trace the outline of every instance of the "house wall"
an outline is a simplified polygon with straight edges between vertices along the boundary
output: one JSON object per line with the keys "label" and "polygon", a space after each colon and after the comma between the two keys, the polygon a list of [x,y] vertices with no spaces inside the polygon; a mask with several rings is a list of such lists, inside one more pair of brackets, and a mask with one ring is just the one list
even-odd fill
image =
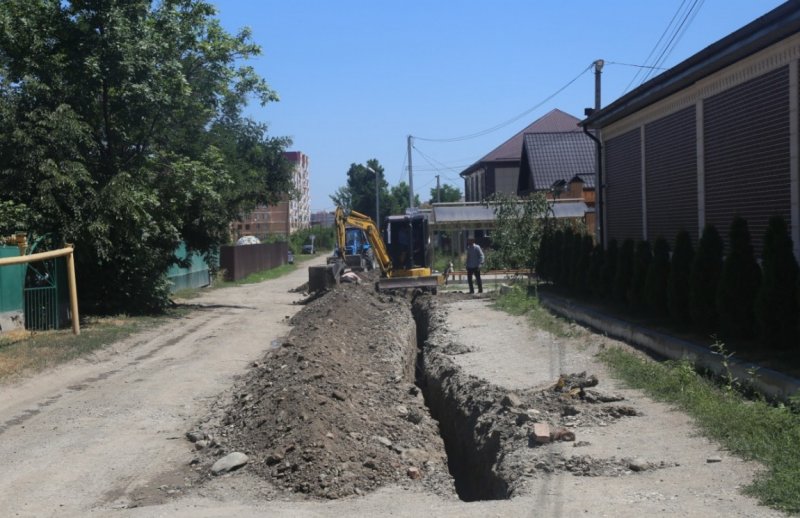
{"label": "house wall", "polygon": [[671,239],[680,227],[686,226],[696,240],[706,223],[713,223],[725,239],[733,217],[739,213],[748,220],[755,248],[759,250],[768,218],[774,214],[783,214],[789,224],[796,256],[800,257],[800,154],[799,117],[800,34],[796,34],[717,72],[668,97],[650,105],[602,129],[601,136],[605,144],[604,168],[607,188],[604,193],[605,234],[607,238],[655,239],[659,234]]}
{"label": "house wall", "polygon": [[634,128],[626,133],[609,140],[605,143],[605,157],[607,170],[605,194],[607,206],[606,216],[607,238],[615,238],[619,241],[629,238],[636,240],[643,237],[642,161],[641,156],[641,128]]}
{"label": "house wall", "polygon": [[493,192],[500,192],[509,195],[513,195],[517,193],[518,184],[520,171],[520,167],[507,167],[503,168],[496,168],[494,171],[495,182]]}

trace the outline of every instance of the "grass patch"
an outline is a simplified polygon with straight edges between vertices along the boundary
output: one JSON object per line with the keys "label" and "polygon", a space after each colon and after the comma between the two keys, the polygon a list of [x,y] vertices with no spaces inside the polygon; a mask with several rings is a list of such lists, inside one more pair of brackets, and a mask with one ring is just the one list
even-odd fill
{"label": "grass patch", "polygon": [[689,362],[658,362],[647,360],[617,348],[610,348],[599,356],[611,368],[613,373],[631,386],[643,390],[653,399],[673,404],[693,417],[704,434],[739,456],[761,462],[767,468],[745,491],[767,505],[784,511],[800,513],[800,415],[783,405],[773,405],[763,401],[747,400],[729,386],[720,386],[697,373]]}
{"label": "grass patch", "polygon": [[537,296],[530,291],[527,286],[514,285],[512,290],[505,294],[493,293],[494,302],[493,307],[513,315],[525,315],[531,324],[558,337],[568,337],[573,335],[567,322],[563,319],[554,315],[540,304]]}
{"label": "grass patch", "polygon": [[183,315],[187,311],[174,309],[161,316],[149,317],[130,317],[126,316],[95,318],[89,318],[81,325],[81,335],[73,335],[71,330],[39,331],[21,331],[0,335],[0,380],[6,380],[16,376],[36,373],[77,358],[85,356],[114,342],[123,339],[140,330],[158,325],[169,319]]}

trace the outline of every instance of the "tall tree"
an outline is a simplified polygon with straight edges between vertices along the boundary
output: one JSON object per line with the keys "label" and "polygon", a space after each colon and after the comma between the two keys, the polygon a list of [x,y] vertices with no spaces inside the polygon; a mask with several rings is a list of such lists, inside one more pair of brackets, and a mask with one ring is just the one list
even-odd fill
{"label": "tall tree", "polygon": [[658,237],[655,242],[653,248],[653,259],[648,268],[644,291],[645,295],[645,301],[649,309],[657,315],[661,316],[667,314],[667,290],[670,266],[670,250],[668,242],[662,237]]}
{"label": "tall tree", "polygon": [[761,278],[761,271],[754,254],[747,222],[741,217],[737,215],[732,222],[729,234],[729,252],[724,260],[716,295],[716,306],[719,317],[721,333],[726,337],[734,339],[742,339],[755,337],[756,331],[754,306]]}
{"label": "tall tree", "polygon": [[430,193],[430,198],[429,203],[436,203],[440,202],[444,203],[449,202],[457,202],[461,200],[462,196],[461,190],[457,187],[447,184],[442,184],[438,190],[436,187],[431,188]]}
{"label": "tall tree", "polygon": [[158,310],[168,302],[165,275],[181,238],[191,250],[209,253],[226,241],[230,218],[260,202],[274,201],[291,190],[291,168],[281,155],[289,140],[267,137],[265,127],[242,117],[242,109],[251,95],[266,103],[277,100],[277,94],[249,67],[239,64],[260,52],[245,30],[233,36],[220,27],[213,5],[201,0],[8,0],[0,4],[0,187],[7,199],[27,208],[28,231],[75,243],[77,266],[85,280],[79,293],[84,309],[109,312]]}
{"label": "tall tree", "polygon": [[[406,209],[410,207],[410,198],[409,200],[410,187],[406,182],[402,181],[396,185],[391,187],[390,192],[390,202],[391,214],[401,214],[405,213]],[[420,204],[419,196],[414,193],[414,206],[419,208]]]}
{"label": "tall tree", "polygon": [[543,194],[535,194],[521,200],[514,196],[496,194],[488,204],[495,211],[495,229],[492,235],[493,247],[494,251],[490,258],[493,263],[489,267],[510,268],[523,268],[533,271],[539,255],[541,240],[544,230],[547,203]]}
{"label": "tall tree", "polygon": [[628,290],[627,299],[628,303],[632,308],[639,309],[643,307],[646,303],[645,289],[647,274],[652,258],[652,249],[648,240],[636,242],[634,255],[633,276]]}
{"label": "tall tree", "polygon": [[[347,173],[347,184],[341,187],[330,197],[334,204],[343,208],[355,210],[369,216],[374,220],[383,221],[387,215],[394,213],[394,200],[389,192],[387,183],[384,177],[384,169],[376,159],[370,159],[364,164],[352,163]],[[378,177],[377,186],[380,213],[376,219],[376,174]]]}
{"label": "tall tree", "polygon": [[704,229],[691,265],[689,285],[689,310],[693,323],[700,329],[706,331],[713,330],[718,323],[718,319],[715,301],[718,283],[722,268],[723,246],[722,240],[716,228],[708,223]]}
{"label": "tall tree", "polygon": [[667,303],[670,316],[677,323],[681,325],[688,325],[691,321],[689,309],[690,273],[694,252],[690,234],[684,230],[680,230],[676,236],[675,247],[671,260],[668,281]]}
{"label": "tall tree", "polygon": [[793,253],[793,244],[785,220],[780,216],[774,216],[770,218],[764,239],[763,262],[763,279],[757,296],[755,308],[761,344],[771,348],[797,348],[798,302],[796,287],[798,278],[798,265]]}

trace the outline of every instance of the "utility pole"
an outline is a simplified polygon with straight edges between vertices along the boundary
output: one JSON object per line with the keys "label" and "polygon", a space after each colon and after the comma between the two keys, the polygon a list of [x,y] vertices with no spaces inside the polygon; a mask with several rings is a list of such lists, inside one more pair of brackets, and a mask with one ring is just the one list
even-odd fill
{"label": "utility pole", "polygon": [[441,199],[440,182],[440,175],[436,175],[436,179],[437,199],[437,203],[441,203]]}
{"label": "utility pole", "polygon": [[594,107],[595,111],[600,110],[601,104],[601,75],[602,69],[604,65],[604,60],[599,59],[594,62],[595,72],[595,103]]}
{"label": "utility pole", "polygon": [[[596,199],[595,203],[596,209],[596,231],[597,241],[604,247],[603,224],[603,189],[602,166],[602,151],[601,144],[598,138],[593,135],[589,134],[596,143],[596,172],[595,185]],[[599,59],[594,62],[595,70],[595,99],[594,112],[601,110],[601,74],[604,63],[603,59]]]}
{"label": "utility pole", "polygon": [[413,179],[412,156],[412,141],[413,137],[408,134],[407,141],[408,167],[409,185],[409,208],[414,208],[414,198]]}

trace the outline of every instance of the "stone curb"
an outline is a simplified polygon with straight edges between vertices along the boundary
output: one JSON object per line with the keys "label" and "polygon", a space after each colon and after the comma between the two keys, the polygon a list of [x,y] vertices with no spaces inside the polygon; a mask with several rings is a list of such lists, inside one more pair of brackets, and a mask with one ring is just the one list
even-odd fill
{"label": "stone curb", "polygon": [[[725,374],[720,355],[715,353],[700,345],[640,326],[628,322],[594,309],[584,307],[569,299],[552,294],[539,292],[539,301],[547,308],[562,316],[592,328],[612,338],[620,340],[670,359],[686,359],[719,375]],[[768,368],[762,367],[755,364],[731,358],[729,362],[730,371],[737,379],[746,381],[758,391],[771,398],[784,401],[794,394],[798,394],[800,390],[800,380]],[[748,372],[752,369],[758,369],[755,376],[752,380]]]}

